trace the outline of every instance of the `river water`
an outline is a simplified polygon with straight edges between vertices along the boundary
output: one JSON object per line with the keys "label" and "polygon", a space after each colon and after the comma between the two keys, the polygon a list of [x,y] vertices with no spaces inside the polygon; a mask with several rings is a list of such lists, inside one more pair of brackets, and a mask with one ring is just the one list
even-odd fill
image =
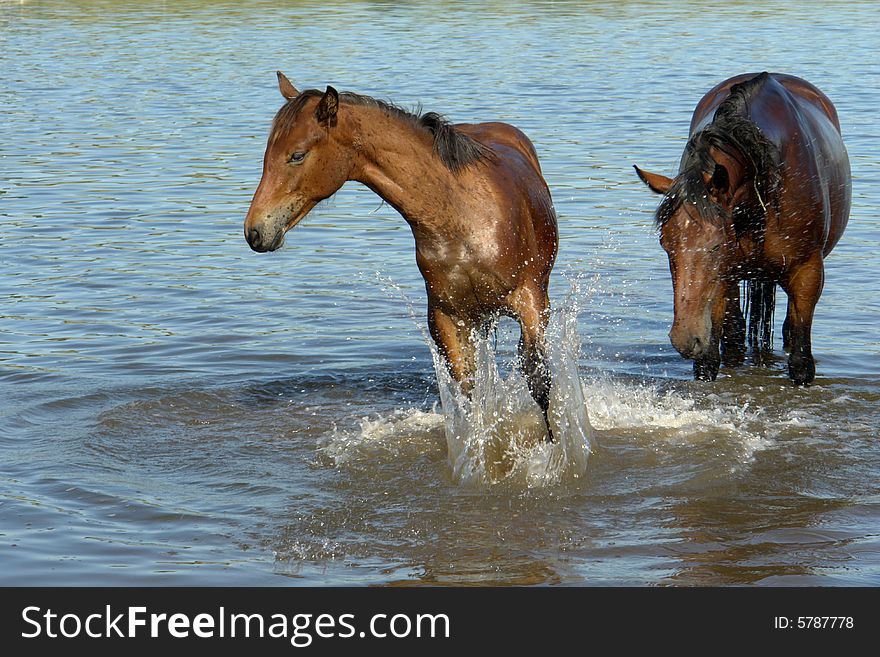
{"label": "river water", "polygon": [[[0,2],[0,506],[0,582],[7,584],[333,584],[880,585],[880,359],[877,246],[880,187],[876,37],[880,6],[868,1],[806,3],[542,2],[208,2]],[[257,255],[243,242],[242,222],[260,174],[268,126],[281,101],[273,73],[280,68],[301,88],[329,85],[447,114],[454,121],[503,120],[519,126],[535,141],[559,216],[561,247],[552,282],[554,367],[563,392],[556,417],[567,426],[564,455],[516,442],[534,429],[536,416],[512,367],[517,334],[505,320],[485,348],[485,435],[463,436],[453,390],[438,378],[425,332],[425,296],[407,224],[368,190],[351,182],[295,229],[279,253]],[[682,151],[693,107],[705,91],[732,74],[760,69],[795,74],[815,82],[837,105],[853,168],[853,207],[849,229],[826,263],[827,281],[812,330],[817,382],[805,390],[788,385],[778,328],[775,361],[723,371],[715,383],[698,383],[667,340],[673,305],[667,264],[651,222],[657,199],[635,177],[632,164],[671,175]]]}

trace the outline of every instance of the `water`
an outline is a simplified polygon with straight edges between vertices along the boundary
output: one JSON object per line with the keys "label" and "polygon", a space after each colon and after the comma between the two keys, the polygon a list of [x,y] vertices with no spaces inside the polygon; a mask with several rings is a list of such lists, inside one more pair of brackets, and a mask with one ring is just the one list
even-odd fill
{"label": "water", "polygon": [[[873,585],[880,583],[880,444],[880,360],[876,207],[880,204],[875,37],[880,12],[875,3],[729,3],[711,9],[678,2],[374,3],[131,3],[0,2],[0,221],[0,581],[5,584],[720,584]],[[241,225],[260,172],[268,125],[281,100],[273,78],[280,68],[300,87],[334,86],[446,113],[455,121],[502,119],[520,127],[535,141],[560,217],[561,249],[551,288],[554,303],[553,364],[559,382],[553,415],[564,437],[561,446],[532,446],[540,426],[512,366],[517,335],[511,322],[500,322],[478,410],[456,408],[454,387],[437,375],[424,333],[424,286],[413,263],[410,229],[369,191],[352,183],[295,229],[280,253],[256,255],[244,243]],[[635,177],[631,164],[670,174],[677,165],[693,107],[703,92],[731,74],[766,69],[804,75],[837,103],[854,171],[852,223],[831,257],[812,335],[819,377],[808,390],[788,386],[777,326],[776,362],[723,372],[714,384],[697,384],[666,338],[673,311],[667,263],[650,223],[656,200]]]}

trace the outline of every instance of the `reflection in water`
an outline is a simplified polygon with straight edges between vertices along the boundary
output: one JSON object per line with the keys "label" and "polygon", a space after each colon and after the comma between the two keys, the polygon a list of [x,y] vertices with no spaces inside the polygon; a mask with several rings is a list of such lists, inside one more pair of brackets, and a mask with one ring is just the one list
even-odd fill
{"label": "reflection in water", "polygon": [[846,502],[803,498],[776,498],[761,496],[744,499],[727,500],[691,498],[671,508],[676,517],[668,526],[682,529],[683,541],[670,549],[681,562],[680,568],[668,581],[687,585],[752,584],[770,578],[800,577],[800,583],[819,583],[822,569],[848,559],[847,546],[851,541],[846,532],[824,531],[818,527],[823,517],[845,506]]}

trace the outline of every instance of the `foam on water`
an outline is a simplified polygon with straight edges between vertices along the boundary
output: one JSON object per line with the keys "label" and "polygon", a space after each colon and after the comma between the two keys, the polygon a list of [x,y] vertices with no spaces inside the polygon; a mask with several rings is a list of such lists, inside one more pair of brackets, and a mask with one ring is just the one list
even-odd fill
{"label": "foam on water", "polygon": [[756,409],[752,409],[747,402],[742,404],[711,394],[701,398],[701,404],[677,390],[663,390],[657,382],[626,382],[600,377],[585,387],[594,426],[601,431],[618,432],[634,432],[656,445],[693,445],[721,439],[735,447],[742,463],[750,462],[758,451],[770,448],[775,444],[768,429],[765,414]]}
{"label": "foam on water", "polygon": [[597,428],[605,430],[634,428],[639,429],[668,430],[669,435],[683,439],[689,436],[697,436],[705,432],[706,428],[733,433],[742,433],[746,424],[755,419],[757,414],[750,411],[748,406],[730,406],[718,398],[710,408],[698,408],[696,401],[672,390],[662,391],[657,384],[645,383],[636,384],[615,381],[601,377],[590,385],[588,391],[594,424]]}
{"label": "foam on water", "polygon": [[423,447],[427,440],[443,429],[443,415],[434,411],[428,412],[416,409],[395,410],[389,416],[363,417],[358,421],[359,427],[357,431],[342,431],[335,427],[329,437],[321,442],[319,448],[324,455],[332,458],[335,464],[341,465],[359,457],[368,458],[387,456],[392,457],[397,455],[403,450],[414,446]]}
{"label": "foam on water", "polygon": [[320,444],[320,451],[338,466],[375,460],[394,460],[423,450],[445,448],[454,479],[473,486],[495,485],[503,481],[522,486],[547,486],[568,479],[577,479],[588,473],[587,460],[591,446],[597,442],[592,433],[585,434],[579,453],[572,448],[573,430],[562,430],[563,422],[582,417],[601,435],[624,434],[613,439],[647,444],[658,450],[689,448],[720,440],[734,449],[737,465],[751,462],[756,454],[776,444],[761,412],[720,400],[717,406],[698,408],[694,400],[677,391],[663,389],[649,382],[636,383],[605,378],[579,384],[584,398],[570,407],[554,407],[554,434],[563,438],[550,446],[540,441],[544,434],[543,420],[519,375],[501,376],[490,362],[489,376],[484,376],[484,387],[469,400],[462,396],[443,368],[441,391],[447,398],[444,409],[400,409],[388,414],[359,418],[356,429],[336,429]]}

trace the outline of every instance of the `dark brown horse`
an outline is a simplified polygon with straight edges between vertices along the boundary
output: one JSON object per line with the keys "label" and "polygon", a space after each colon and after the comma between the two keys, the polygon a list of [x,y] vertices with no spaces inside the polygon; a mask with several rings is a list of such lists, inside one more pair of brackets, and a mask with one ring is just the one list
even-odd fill
{"label": "dark brown horse", "polygon": [[551,380],[544,353],[544,336],[549,310],[548,283],[558,244],[556,218],[549,190],[542,176],[535,149],[527,137],[516,128],[503,123],[451,124],[434,112],[418,116],[379,100],[333,89],[297,91],[279,71],[279,88],[286,101],[275,117],[265,153],[262,178],[250,205],[243,231],[251,248],[262,253],[280,248],[286,232],[298,224],[316,204],[334,194],[347,180],[362,182],[396,209],[410,225],[415,239],[416,262],[426,282],[429,330],[452,374],[466,393],[471,389],[475,367],[474,337],[486,333],[499,315],[511,316],[521,325],[520,361],[532,395],[544,414],[550,440],[548,410]]}
{"label": "dark brown horse", "polygon": [[723,354],[725,365],[741,365],[745,351],[746,322],[739,304],[739,281],[748,281],[749,342],[758,351],[772,348],[772,317],[777,282],[785,290],[789,301],[783,329],[784,348],[789,351],[788,372],[794,383],[807,384],[816,376],[811,347],[811,326],[815,307],[824,286],[824,259],[840,239],[848,220],[851,195],[850,167],[835,108],[825,95],[809,83],[795,76],[768,73],[739,75],[720,83],[703,97],[693,113],[689,139],[675,180],[635,168],[642,181],[664,197],[656,213],[661,244],[668,254],[674,292],[674,320],[669,339],[682,356],[693,360],[696,379],[715,379]]}

